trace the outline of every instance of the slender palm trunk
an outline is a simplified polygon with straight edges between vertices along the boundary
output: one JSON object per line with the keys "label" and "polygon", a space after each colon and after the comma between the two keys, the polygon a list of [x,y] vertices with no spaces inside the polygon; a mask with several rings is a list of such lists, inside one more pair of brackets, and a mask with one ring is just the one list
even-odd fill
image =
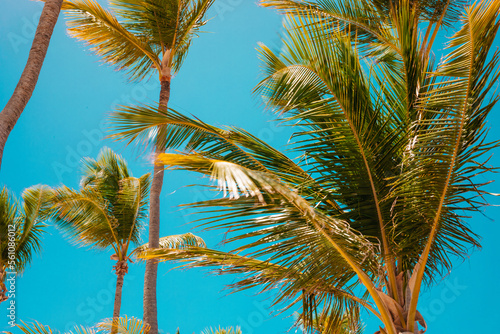
{"label": "slender palm trunk", "polygon": [[[144,317],[144,322],[150,326],[150,334],[158,334],[157,303],[157,272],[158,262],[154,259],[146,261],[146,267],[144,285],[144,297],[143,301]],[[159,247],[160,229],[160,196],[163,184],[164,174],[164,167],[155,165],[150,192],[149,234],[149,248],[155,248]],[[162,81],[161,84],[160,98],[159,103],[162,108],[167,108],[170,95],[170,81]],[[155,155],[163,153],[163,147],[159,147],[158,142],[155,147]]]}
{"label": "slender palm trunk", "polygon": [[4,148],[9,135],[15,125],[20,117],[34,90],[46,55],[51,37],[58,18],[63,0],[47,0],[42,11],[35,35],[26,65],[19,81],[12,95],[7,104],[0,114],[0,168],[2,160]]}
{"label": "slender palm trunk", "polygon": [[124,277],[128,270],[128,266],[126,260],[124,261],[118,261],[114,268],[116,272],[117,278],[116,288],[115,293],[115,297],[113,315],[112,334],[116,334],[118,331],[118,323],[120,315],[122,292],[124,281]]}

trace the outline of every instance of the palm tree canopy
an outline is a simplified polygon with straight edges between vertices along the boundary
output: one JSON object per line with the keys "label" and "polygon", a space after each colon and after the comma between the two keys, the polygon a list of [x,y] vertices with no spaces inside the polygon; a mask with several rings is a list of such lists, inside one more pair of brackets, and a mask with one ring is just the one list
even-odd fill
{"label": "palm tree canopy", "polygon": [[[27,267],[32,260],[33,256],[41,250],[41,237],[46,226],[43,222],[47,217],[48,197],[50,193],[48,188],[43,186],[35,186],[27,189],[22,193],[22,203],[20,204],[13,194],[3,187],[0,193],[0,266],[9,266],[11,270],[20,273]],[[14,234],[14,254],[9,249],[10,235]],[[14,255],[14,260],[10,256]]]}
{"label": "palm tree canopy", "polygon": [[65,0],[62,8],[66,13],[69,34],[91,46],[92,51],[103,58],[105,62],[127,71],[130,80],[140,80],[157,71],[161,80],[178,71],[181,66],[193,39],[200,33],[200,29],[206,22],[205,15],[214,0],[109,0],[110,9],[103,8],[94,0]]}
{"label": "palm tree canopy", "polygon": [[[377,40],[369,41],[351,32],[347,18],[331,20],[310,6],[288,12],[283,46],[278,52],[261,45],[264,78],[256,89],[279,118],[294,125],[292,155],[299,156],[298,163],[243,130],[229,127],[217,128],[170,110],[157,113],[157,106],[123,107],[114,114],[116,137],[128,140],[146,136],[155,126],[163,126],[169,130],[165,146],[169,149],[185,149],[185,154],[161,154],[156,161],[171,168],[198,171],[218,181],[218,188],[231,196],[192,204],[198,210],[208,208],[207,223],[212,228],[229,229],[231,237],[226,242],[237,241],[240,246],[230,253],[201,249],[151,251],[146,257],[186,260],[190,266],[222,266],[221,272],[247,274],[232,286],[238,290],[258,286],[264,289],[278,288],[280,293],[275,302],[287,301],[287,306],[302,300],[304,313],[309,317],[319,305],[339,318],[355,304],[370,308],[375,305],[363,302],[366,295],[357,298],[355,286],[363,282],[380,313],[371,309],[387,325],[389,334],[408,326],[412,332],[416,320],[427,326],[416,309],[420,288],[451,268],[453,257],[466,257],[472,247],[479,247],[479,241],[466,222],[464,212],[478,210],[485,200],[484,183],[476,177],[490,171],[485,154],[500,144],[486,142],[486,117],[498,100],[498,95],[492,90],[499,77],[499,52],[490,53],[499,25],[500,2],[486,0],[467,7],[460,16],[458,29],[449,39],[444,57],[437,63],[429,51],[433,38],[422,37],[419,24],[426,21],[409,1],[400,1],[384,19],[371,21],[377,28]],[[377,57],[364,57],[376,43]],[[264,1],[273,3],[306,3],[301,1]],[[333,2],[324,0],[317,3],[323,7]]]}
{"label": "palm tree canopy", "polygon": [[101,249],[112,246],[119,257],[126,256],[126,249],[122,250],[122,244],[139,243],[141,230],[144,226],[147,216],[148,199],[150,182],[150,174],[146,174],[138,178],[133,177],[129,171],[124,160],[108,148],[104,148],[96,159],[85,158],[80,190],[76,190],[63,186],[53,190],[52,207],[52,213],[56,224],[71,236],[76,243]]}

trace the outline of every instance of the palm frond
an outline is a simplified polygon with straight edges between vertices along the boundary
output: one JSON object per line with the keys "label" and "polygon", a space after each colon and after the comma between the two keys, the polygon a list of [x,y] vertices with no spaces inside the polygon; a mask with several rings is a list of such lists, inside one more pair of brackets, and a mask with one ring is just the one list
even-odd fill
{"label": "palm frond", "polygon": [[238,327],[232,328],[234,327],[221,328],[220,326],[217,328],[208,328],[201,332],[201,334],[242,334],[241,328],[237,326]]}
{"label": "palm frond", "polygon": [[[207,201],[193,204],[194,208],[211,207],[227,207],[221,214],[222,209],[218,209],[219,214],[211,219],[217,228],[222,228],[243,234],[228,240],[228,242],[258,237],[258,240],[240,247],[236,251],[254,249],[250,256],[261,257],[287,267],[304,261],[308,263],[328,263],[327,268],[320,266],[318,270],[325,271],[335,279],[340,289],[345,286],[357,274],[381,310],[381,316],[388,319],[388,314],[365,270],[369,273],[378,272],[376,257],[370,242],[350,228],[346,222],[327,216],[313,208],[310,204],[289,187],[273,177],[262,172],[249,170],[236,164],[221,163],[193,155],[162,154],[158,160],[167,165],[175,165],[182,169],[192,170],[211,175],[217,179],[222,190],[227,189],[233,194],[233,199]],[[296,259],[296,254],[301,254],[302,247],[307,247],[308,253],[305,258]],[[256,198],[243,199],[237,192],[257,197],[260,205],[256,206]]]}
{"label": "palm frond", "polygon": [[43,186],[34,186],[25,190],[22,195],[23,202],[20,206],[17,200],[4,186],[0,193],[0,260],[5,266],[12,261],[12,251],[9,251],[9,235],[14,235],[14,252],[15,262],[11,267],[21,274],[28,265],[29,265],[35,254],[41,252],[41,238],[46,226],[44,222],[48,217],[47,213],[50,194],[49,188]]}
{"label": "palm frond", "polygon": [[121,317],[116,320],[112,319],[106,319],[97,324],[96,328],[97,327],[100,333],[106,334],[111,333],[114,327],[117,331],[118,334],[145,334],[149,333],[150,327],[145,323],[141,320],[134,317],[126,317]]}
{"label": "palm frond", "polygon": [[[151,75],[154,70],[158,71],[161,81],[163,76],[162,71],[163,65],[168,67],[168,71],[177,72],[183,63],[192,40],[199,34],[201,28],[206,22],[205,15],[214,0],[147,0],[143,1],[127,0],[110,0],[111,11],[104,9],[95,0],[66,0],[62,8],[67,14],[68,30],[71,36],[83,41],[92,47],[92,50],[106,62],[116,66],[118,70],[125,70],[131,80],[140,80]],[[170,55],[165,64],[161,64],[166,55]]]}
{"label": "palm frond", "polygon": [[[329,39],[329,34],[333,31],[342,31],[351,36],[359,48],[362,49],[372,56],[377,56],[378,60],[389,59],[392,57],[397,57],[401,52],[397,46],[393,35],[391,31],[391,24],[388,19],[388,15],[375,6],[372,1],[358,0],[346,0],[338,1],[326,0],[315,2],[299,0],[261,0],[261,4],[265,7],[271,7],[276,9],[288,17],[293,16],[300,17],[303,23],[302,28],[310,29],[315,31],[318,37]],[[383,53],[384,57],[380,57]]]}
{"label": "palm frond", "polygon": [[200,28],[206,24],[207,20],[205,19],[207,11],[211,7],[215,0],[185,0],[180,2],[184,4],[179,14],[180,19],[178,26],[173,54],[174,54],[172,68],[175,72],[179,71],[186,57],[193,38],[196,38],[200,32]]}
{"label": "palm frond", "polygon": [[80,191],[73,190],[65,186],[54,189],[53,204],[52,210],[55,223],[73,239],[77,244],[104,249],[112,245],[116,245],[121,244],[117,238],[115,229],[119,226],[116,218],[112,215],[111,208],[101,194],[94,190],[89,188],[85,188]]}
{"label": "palm frond", "polygon": [[268,260],[264,261],[254,258],[233,253],[197,247],[191,247],[183,249],[161,249],[149,250],[141,254],[139,258],[148,259],[157,259],[161,261],[177,261],[184,263],[181,267],[216,267],[216,274],[235,274],[244,275],[242,279],[229,286],[235,291],[240,291],[252,288],[259,288],[262,292],[276,289],[280,290],[274,302],[293,301],[286,306],[286,310],[296,303],[301,303],[299,296],[305,292],[320,295],[331,295],[363,305],[379,316],[370,304],[361,298],[355,297],[349,289],[342,289],[335,286],[336,281],[317,274],[316,268],[321,267],[318,263],[310,265],[304,261],[292,267],[286,267],[272,262]]}
{"label": "palm frond", "polygon": [[111,246],[115,248],[119,256],[122,244],[137,243],[140,237],[140,233],[147,216],[149,190],[151,181],[149,173],[137,179],[131,175],[124,160],[108,148],[103,148],[97,159],[86,158],[84,166],[84,174],[81,182],[82,188],[77,191],[64,186],[53,190],[52,211],[56,224],[66,232],[79,244],[103,249]]}
{"label": "palm frond", "polygon": [[386,177],[397,172],[397,160],[393,160],[395,153],[401,150],[404,129],[395,127],[398,121],[396,116],[377,104],[373,104],[369,84],[358,54],[352,46],[348,36],[341,33],[332,33],[329,40],[314,37],[318,29],[312,30],[303,28],[301,19],[289,18],[287,25],[287,35],[281,52],[277,54],[262,45],[261,51],[266,77],[258,86],[258,90],[263,96],[266,103],[288,121],[300,122],[302,131],[295,132],[297,139],[295,150],[304,152],[304,157],[314,172],[313,177],[323,188],[332,189],[339,197],[333,197],[345,213],[342,218],[351,220],[351,226],[365,235],[378,238],[383,245],[384,252],[389,252],[389,241],[386,236],[386,223],[390,220],[388,204],[381,202],[387,192]]}
{"label": "palm frond", "polygon": [[[29,324],[22,322],[23,323],[16,326],[25,334],[48,334],[59,333],[59,331],[53,331],[51,327],[43,325],[37,321],[35,321]],[[65,334],[96,334],[96,330],[93,328],[81,326],[75,326],[75,328],[71,331],[66,332]],[[3,332],[7,334],[13,334],[10,332]]]}
{"label": "palm frond", "polygon": [[[205,248],[206,246],[205,241],[201,238],[191,233],[184,234],[178,235],[173,235],[165,237],[160,238],[159,243],[159,249],[178,250],[189,249],[193,247],[200,248]],[[132,253],[136,253],[140,255],[143,252],[148,251],[149,247],[147,243],[136,248]]]}
{"label": "palm frond", "polygon": [[[339,209],[338,205],[332,196],[332,192],[321,187],[303,167],[273,147],[244,130],[236,127],[217,127],[209,125],[200,120],[193,117],[188,117],[174,110],[158,110],[158,105],[150,106],[134,106],[128,107],[122,106],[111,115],[114,127],[111,137],[129,143],[133,141],[141,141],[147,144],[153,143],[152,139],[157,138],[161,146],[166,150],[183,149],[189,151],[195,151],[199,154],[208,158],[239,164],[246,167],[263,171],[269,171],[291,185],[298,188],[301,194],[308,197],[313,197],[316,203]],[[162,128],[161,136],[156,137],[157,127]]]}
{"label": "palm frond", "polygon": [[95,0],[75,0],[73,1],[65,0],[62,8],[66,13],[69,34],[91,46],[91,50],[103,58],[104,61],[113,65],[119,70],[125,70],[131,80],[140,80],[148,76],[152,73],[154,66],[158,69],[161,67],[159,58],[145,36],[138,36],[133,34],[124,27],[111,12],[103,8]]}

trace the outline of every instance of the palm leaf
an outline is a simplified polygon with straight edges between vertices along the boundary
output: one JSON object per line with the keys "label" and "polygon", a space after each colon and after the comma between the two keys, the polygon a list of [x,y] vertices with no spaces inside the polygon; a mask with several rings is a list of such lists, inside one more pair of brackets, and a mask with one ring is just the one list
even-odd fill
{"label": "palm leaf", "polygon": [[118,70],[126,70],[131,80],[140,80],[151,74],[153,66],[157,68],[161,67],[159,58],[150,44],[148,40],[143,37],[137,36],[128,31],[116,18],[113,13],[103,8],[95,0],[77,0],[73,1],[65,0],[62,8],[66,13],[69,34],[91,46],[91,50],[103,58],[104,61],[117,67]]}
{"label": "palm leaf", "polygon": [[201,332],[201,334],[242,334],[240,327],[232,328],[234,327],[221,328],[219,325],[219,328],[208,328]]}
{"label": "palm leaf", "polygon": [[0,261],[5,265],[10,262],[9,241],[9,232],[14,232],[15,246],[15,264],[10,268],[18,272],[22,273],[32,260],[34,255],[41,251],[41,238],[46,226],[43,221],[47,219],[47,214],[50,192],[48,188],[43,186],[34,186],[25,190],[22,195],[23,202],[20,206],[16,198],[4,187],[0,193],[0,230],[1,234],[0,239]]}
{"label": "palm leaf", "polygon": [[[258,237],[258,240],[241,247],[235,251],[255,249],[250,255],[256,257],[261,256],[280,265],[289,267],[302,262],[328,264],[326,268],[322,265],[318,270],[322,272],[327,271],[336,281],[340,289],[357,274],[381,310],[382,318],[388,316],[368,276],[360,267],[372,272],[376,272],[375,256],[369,242],[354,231],[343,221],[329,217],[311,207],[309,203],[287,186],[272,176],[262,172],[250,170],[238,165],[208,159],[195,155],[160,154],[157,161],[167,165],[176,165],[180,169],[191,170],[210,175],[219,182],[219,189],[229,192],[233,199],[207,201],[193,204],[194,208],[221,206],[227,207],[223,213],[218,209],[219,214],[211,220],[219,227],[242,233],[246,229],[246,233],[229,240],[228,242]],[[295,254],[302,254],[305,246],[308,250],[306,257],[297,259]],[[241,194],[255,197],[261,205],[256,206],[255,199],[242,197]]]}
{"label": "palm leaf", "polygon": [[[395,196],[401,199],[398,204],[406,207],[405,216],[400,218],[400,229],[412,228],[413,250],[421,253],[415,284],[409,316],[410,329],[412,329],[419,292],[425,272],[435,272],[442,266],[449,268],[451,264],[448,254],[463,254],[469,244],[478,245],[474,235],[463,222],[458,210],[478,210],[476,199],[484,194],[474,177],[491,169],[477,162],[485,152],[499,144],[483,142],[484,134],[485,118],[498,98],[487,101],[488,94],[500,74],[498,67],[499,56],[497,52],[488,61],[488,53],[500,24],[498,20],[500,4],[494,1],[486,1],[470,6],[462,17],[462,27],[451,39],[448,48],[452,50],[444,59],[433,75],[444,79],[432,85],[419,101],[421,110],[419,119],[414,122],[412,136],[403,163],[405,169],[401,177],[395,184]],[[414,228],[416,219],[424,222],[418,230]]]}
{"label": "palm leaf", "polygon": [[117,330],[118,334],[148,334],[150,329],[148,325],[141,320],[133,317],[130,318],[126,316],[125,317],[121,317],[116,320],[112,319],[106,319],[97,324],[96,328],[97,327],[100,333],[104,333],[106,334],[111,333],[113,329]]}
{"label": "palm leaf", "polygon": [[[191,233],[184,234],[178,235],[173,235],[161,238],[160,237],[159,244],[159,248],[162,249],[172,250],[174,249],[178,250],[189,249],[193,247],[200,248],[205,248],[206,245],[203,239]],[[145,252],[149,249],[149,245],[147,243],[136,248],[132,253],[136,253],[139,254]]]}
{"label": "palm leaf", "polygon": [[[16,326],[25,334],[53,334],[54,332],[58,333],[58,331],[54,331],[48,326],[42,324],[37,321],[35,321],[29,324],[22,322],[23,323]],[[65,334],[96,334],[96,329],[82,326],[75,326],[75,328],[71,331],[66,332]],[[8,332],[3,333],[10,334],[14,333]]]}

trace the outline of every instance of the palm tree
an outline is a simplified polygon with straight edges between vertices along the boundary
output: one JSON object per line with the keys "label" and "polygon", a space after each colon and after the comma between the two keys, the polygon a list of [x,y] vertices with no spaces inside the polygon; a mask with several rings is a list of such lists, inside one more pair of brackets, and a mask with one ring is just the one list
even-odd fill
{"label": "palm tree", "polygon": [[0,168],[2,161],[3,153],[8,137],[24,110],[35,88],[48,48],[50,40],[60,12],[63,0],[47,0],[43,8],[26,65],[19,81],[9,101],[0,114]]}
{"label": "palm tree", "polygon": [[0,303],[8,299],[8,290],[5,284],[5,280],[12,277],[7,277],[7,273],[14,276],[23,272],[33,259],[33,256],[41,250],[41,236],[44,231],[45,225],[43,221],[45,217],[47,202],[48,189],[41,186],[35,186],[25,190],[22,195],[23,202],[20,206],[13,194],[8,191],[4,186],[0,192]]}
{"label": "palm tree", "polygon": [[81,180],[81,190],[76,190],[63,186],[53,190],[51,213],[57,225],[75,240],[77,244],[103,250],[112,248],[114,252],[110,259],[117,261],[114,267],[117,278],[113,318],[118,320],[120,313],[122,291],[125,275],[128,271],[128,262],[132,253],[131,245],[139,242],[141,229],[147,217],[147,211],[150,182],[150,174],[146,174],[138,178],[132,176],[124,160],[109,149],[103,148],[97,159],[86,158],[84,161],[83,176]]}
{"label": "palm tree", "polygon": [[[228,229],[230,235],[225,242],[238,242],[238,247],[230,253],[209,249],[163,250],[151,251],[144,257],[165,260],[184,260],[191,267],[218,266],[221,273],[246,274],[231,287],[238,290],[259,286],[262,290],[279,289],[276,301],[285,303],[285,309],[301,302],[301,323],[312,332],[315,314],[339,320],[346,313],[350,318],[361,306],[372,313],[384,324],[379,333],[396,334],[401,332],[422,333],[427,326],[417,307],[421,289],[451,269],[454,258],[467,256],[471,249],[480,246],[477,236],[468,225],[464,212],[477,211],[486,200],[485,183],[476,177],[491,170],[484,156],[500,144],[486,142],[486,119],[499,97],[491,89],[500,76],[498,65],[500,52],[490,53],[499,25],[500,1],[484,0],[464,8],[460,16],[448,2],[434,15],[425,10],[427,2],[401,0],[396,2],[366,1],[322,1],[315,5],[304,1],[264,1],[284,10],[286,15],[286,35],[279,53],[261,45],[265,77],[256,89],[282,121],[290,122],[295,130],[291,153],[299,160],[290,158],[244,130],[232,127],[218,128],[171,111],[156,112],[155,106],[124,108],[115,116],[122,119],[122,137],[131,138],[145,135],[158,126],[170,127],[170,147],[184,146],[184,154],[161,154],[156,161],[172,168],[201,172],[218,181],[218,189],[231,196],[191,204],[197,210],[209,209],[206,223],[212,228]],[[449,15],[458,17],[460,26],[449,39],[444,57],[437,63],[431,49],[438,31],[449,22]],[[330,322],[326,332],[335,332],[341,325],[340,320]]]}
{"label": "palm tree", "polygon": [[[147,244],[131,250],[131,245],[139,243],[141,230],[144,226],[147,216],[148,199],[150,183],[150,174],[146,174],[138,178],[133,177],[123,159],[108,148],[103,148],[97,159],[88,158],[84,160],[84,167],[80,190],[74,190],[64,186],[53,190],[51,212],[57,225],[71,236],[77,244],[103,250],[112,248],[114,252],[110,259],[117,261],[114,267],[117,277],[113,318],[117,323],[117,331],[120,326],[119,322],[124,275],[128,272],[128,262],[132,262],[132,256],[147,249]],[[159,248],[182,249],[192,246],[205,247],[204,240],[190,233],[171,236],[160,239]]]}
{"label": "palm tree", "polygon": [[[63,8],[67,13],[67,21],[69,34],[91,46],[93,51],[107,63],[114,65],[117,69],[126,71],[129,79],[133,81],[142,80],[156,72],[161,85],[159,105],[166,110],[169,101],[171,77],[179,70],[187,54],[193,38],[197,36],[200,28],[206,23],[204,16],[214,0],[110,0],[110,10],[105,9],[93,0],[65,0]],[[152,334],[158,334],[156,289],[157,275],[157,261],[147,260],[144,287],[144,321],[150,325]],[[149,247],[154,248],[159,246],[160,230],[160,198],[164,175],[163,168],[155,166],[152,179],[149,220]],[[148,139],[153,146],[155,154],[164,152],[165,129],[159,127],[150,133]]]}

